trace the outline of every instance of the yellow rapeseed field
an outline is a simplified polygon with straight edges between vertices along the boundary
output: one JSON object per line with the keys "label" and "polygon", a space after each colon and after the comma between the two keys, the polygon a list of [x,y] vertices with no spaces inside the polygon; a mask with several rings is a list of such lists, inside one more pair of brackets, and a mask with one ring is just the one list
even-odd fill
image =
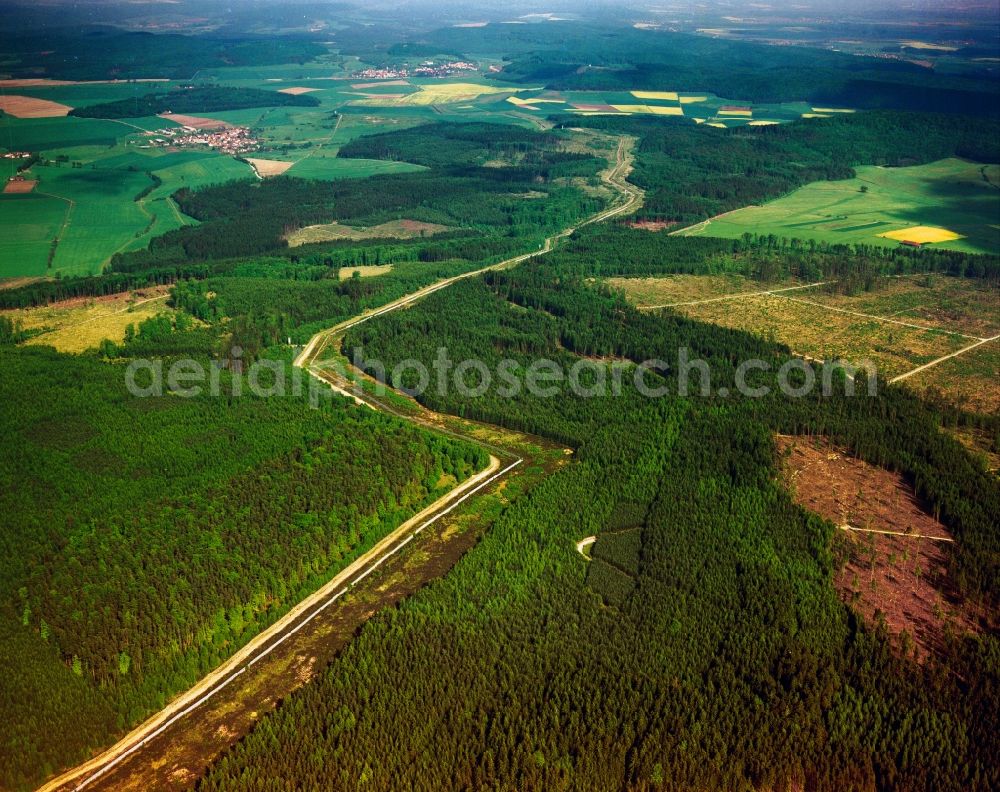
{"label": "yellow rapeseed field", "polygon": [[662,115],[683,116],[683,109],[679,106],[661,106],[647,105],[647,112],[657,115]]}
{"label": "yellow rapeseed field", "polygon": [[391,101],[393,104],[408,105],[427,105],[453,103],[471,100],[483,95],[505,93],[529,89],[521,89],[501,88],[471,83],[443,83],[420,86],[418,91]]}
{"label": "yellow rapeseed field", "polygon": [[952,241],[963,237],[961,235],[946,229],[926,226],[915,226],[910,228],[883,233],[878,236],[899,241],[907,241],[921,244]]}
{"label": "yellow rapeseed field", "polygon": [[624,113],[628,113],[666,115],[683,116],[683,109],[679,106],[634,105],[611,105],[614,109]]}
{"label": "yellow rapeseed field", "polygon": [[678,96],[677,92],[669,91],[638,91],[634,90],[630,92],[636,99],[654,100],[678,101]]}

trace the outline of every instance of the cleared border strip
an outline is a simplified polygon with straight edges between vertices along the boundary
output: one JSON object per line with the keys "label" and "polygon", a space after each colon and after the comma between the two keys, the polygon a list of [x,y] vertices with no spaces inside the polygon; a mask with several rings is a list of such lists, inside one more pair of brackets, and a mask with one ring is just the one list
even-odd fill
{"label": "cleared border strip", "polygon": [[387,560],[405,547],[425,528],[431,525],[482,489],[520,464],[524,460],[520,458],[480,483],[442,511],[423,523],[402,541],[383,554],[363,572],[333,595],[278,640],[268,646],[240,668],[139,741],[129,749],[108,762],[73,788],[74,792],[81,790],[104,775],[159,735],[176,722],[212,698],[256,663],[269,655],[285,641],[294,635],[322,612],[373,572]]}
{"label": "cleared border strip", "polygon": [[[539,249],[471,272],[461,274],[429,286],[362,316],[353,318],[314,335],[306,346],[294,359],[293,366],[304,368],[316,354],[315,348],[317,343],[375,317],[408,305],[459,280],[477,276],[487,271],[507,268],[551,251],[555,241],[570,235],[579,227],[631,211],[644,195],[641,190],[628,183],[625,174],[618,173],[629,165],[625,150],[627,138],[621,137],[616,154],[616,163],[607,175],[606,181],[626,195],[626,199],[622,204],[603,211],[588,220],[574,225],[546,239]],[[252,660],[218,684],[213,685],[206,694],[171,717],[153,732],[144,737],[127,751],[110,760],[72,789],[76,792],[83,789],[161,733],[171,724],[213,696],[265,654]],[[49,781],[39,787],[39,792],[51,792],[67,785],[88,771],[82,768],[98,764],[99,755]],[[524,459],[518,458],[515,462],[478,485],[448,507],[417,528],[406,541],[410,539],[483,487],[521,463]],[[362,578],[357,578],[323,604],[316,612],[326,608]],[[297,608],[304,604],[300,603],[282,618],[292,622]],[[110,753],[121,743],[129,739],[127,734],[120,742],[103,753]],[[295,633],[317,614],[313,613],[307,620],[295,628]],[[405,542],[388,552],[387,556],[399,551]],[[283,620],[279,621],[267,630],[275,631]],[[148,720],[153,721],[162,714],[162,710]],[[132,733],[143,730],[144,725],[139,725]],[[280,643],[275,642],[267,653]],[[247,646],[236,653],[246,652]]]}

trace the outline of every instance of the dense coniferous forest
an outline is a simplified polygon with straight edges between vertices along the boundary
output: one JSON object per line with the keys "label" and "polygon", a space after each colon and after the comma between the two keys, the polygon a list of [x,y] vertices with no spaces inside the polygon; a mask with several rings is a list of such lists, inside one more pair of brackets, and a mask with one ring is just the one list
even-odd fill
{"label": "dense coniferous forest", "polygon": [[[790,350],[757,338],[670,315],[640,315],[614,293],[588,283],[593,276],[736,272],[767,281],[785,276],[834,278],[845,292],[868,289],[884,275],[928,271],[996,280],[997,258],[941,251],[835,246],[760,236],[737,240],[677,239],[616,225],[582,229],[544,260],[449,287],[406,312],[383,316],[351,331],[343,350],[380,370],[412,356],[430,365],[442,344],[453,360],[512,361],[518,375],[540,356],[569,366],[589,359],[591,383],[613,361],[622,370],[682,347],[709,363],[713,390],[707,398],[679,398],[677,371],[661,377],[669,396],[650,401],[625,380],[622,394],[580,399],[561,385],[553,399],[488,391],[475,399],[431,385],[419,398],[430,407],[554,438],[576,449],[576,462],[509,509],[481,543],[448,577],[371,623],[319,683],[296,694],[214,767],[200,789],[268,789],[275,777],[315,790],[366,782],[378,786],[683,789],[773,787],[792,781],[814,789],[986,789],[996,785],[997,681],[995,632],[946,639],[941,655],[920,666],[841,603],[830,584],[837,562],[832,526],[794,505],[779,482],[772,433],[824,434],[865,460],[901,472],[959,540],[949,562],[949,582],[963,596],[995,609],[1000,501],[997,484],[960,445],[938,431],[944,416],[906,391],[881,384],[879,395],[749,399],[722,397],[717,388],[733,388],[737,362],[752,357],[780,366]],[[316,260],[236,265],[246,277],[195,280],[177,289],[174,299],[194,313],[246,315],[265,288],[301,322],[316,298],[265,283],[273,267],[311,289],[323,266]],[[876,118],[866,144],[853,153],[834,143],[840,131],[777,139],[755,168],[795,161],[818,163],[808,178],[848,175],[858,160],[903,163],[956,153],[934,129],[918,144],[880,141]],[[656,157],[672,145],[673,126],[641,129],[637,178],[657,173]],[[419,160],[419,134],[358,143],[358,154]],[[662,177],[662,201],[699,194],[699,180],[714,172],[707,163],[690,167],[672,182]],[[572,547],[588,533],[599,536],[589,566]],[[794,169],[767,187],[768,194],[795,186]],[[971,127],[963,145],[985,146],[981,128]],[[240,200],[235,193],[213,195],[210,206]],[[355,282],[337,288],[377,289]],[[405,373],[395,386],[413,386]]]}
{"label": "dense coniferous forest", "polygon": [[905,166],[919,164],[953,156],[989,163],[1000,161],[1000,127],[995,121],[954,118],[942,115],[874,112],[827,119],[807,119],[796,124],[724,130],[695,126],[687,122],[656,122],[633,118],[592,117],[564,122],[639,136],[638,164],[630,179],[647,191],[640,217],[684,223],[701,220],[732,209],[770,200],[813,181],[851,178],[857,165]]}
{"label": "dense coniferous forest", "polygon": [[990,282],[1000,282],[1000,257],[929,248],[920,249],[869,245],[832,245],[827,243],[749,234],[737,240],[702,237],[673,237],[619,224],[587,227],[576,232],[565,245],[554,251],[546,260],[553,264],[564,264],[575,273],[596,276],[650,276],[676,274],[702,274],[736,273],[765,282],[775,282],[792,276],[805,280],[834,279],[845,293],[873,289],[881,277],[926,272],[939,272],[960,277],[980,278]]}
{"label": "dense coniferous forest", "polygon": [[[470,166],[481,166],[488,162],[506,174],[513,168],[526,167],[532,170],[530,178],[592,174],[592,158],[586,155],[559,150],[566,142],[555,134],[546,134],[516,126],[484,123],[434,124],[357,138],[338,150],[338,157],[403,160],[435,168],[444,168],[453,173],[460,173]],[[519,176],[525,176],[519,170],[513,170]]]}
{"label": "dense coniferous forest", "polygon": [[[5,673],[0,699],[3,743],[0,747],[0,777],[17,788],[83,755],[120,730],[162,706],[171,694],[190,685],[389,530],[443,492],[442,482],[463,479],[487,462],[481,449],[432,435],[379,413],[356,410],[338,397],[321,398],[319,410],[309,410],[305,384],[297,397],[284,362],[275,366],[287,380],[289,396],[259,398],[247,392],[235,396],[231,373],[219,372],[221,394],[184,398],[169,394],[140,399],[126,392],[124,366],[37,349],[2,349],[3,453],[0,457],[0,505],[5,521],[0,619]],[[134,356],[198,352],[200,333],[151,318],[126,342],[124,352]]]}
{"label": "dense coniferous forest", "polygon": [[705,91],[749,102],[808,101],[826,106],[996,116],[1000,110],[996,80],[987,72],[960,74],[933,73],[918,65],[899,61],[861,59],[847,54],[812,48],[769,45],[662,31],[637,30],[630,27],[600,28],[566,21],[558,38],[530,26],[516,30],[490,28],[438,30],[426,38],[439,44],[489,49],[503,39],[503,51],[513,53],[497,78],[563,90],[660,90]]}
{"label": "dense coniferous forest", "polygon": [[272,91],[248,88],[205,86],[148,94],[118,101],[94,104],[73,109],[70,114],[78,117],[116,119],[157,115],[163,113],[192,114],[261,107],[291,106],[314,107],[319,105],[319,101],[314,97],[306,95],[293,95]]}
{"label": "dense coniferous forest", "polygon": [[228,66],[304,63],[324,53],[325,48],[314,42],[294,37],[224,36],[189,36],[166,33],[131,32],[109,27],[84,25],[80,28],[56,27],[46,31],[33,30],[4,33],[2,40],[3,52],[16,53],[18,60],[5,69],[13,77],[36,78],[41,74],[49,78],[68,80],[123,80],[151,78],[190,79],[200,70]]}
{"label": "dense coniferous forest", "polygon": [[[445,577],[370,622],[329,669],[261,722],[198,783],[205,792],[286,788],[635,789],[985,790],[1000,787],[1000,652],[995,624],[980,622],[978,635],[945,635],[939,654],[921,664],[840,601],[831,583],[839,564],[834,526],[797,506],[781,483],[773,433],[825,436],[865,461],[898,472],[958,539],[947,561],[949,588],[989,615],[1000,603],[1000,486],[941,426],[973,418],[881,382],[877,395],[847,396],[839,378],[832,392],[791,399],[774,392],[774,371],[792,355],[786,346],[671,314],[643,315],[594,278],[735,272],[767,282],[786,277],[834,279],[845,293],[871,289],[886,275],[926,272],[998,281],[999,259],[938,250],[838,246],[765,236],[728,240],[672,238],[616,223],[579,229],[545,258],[455,284],[410,308],[351,330],[342,349],[377,373],[411,357],[431,366],[438,349],[522,376],[539,357],[581,369],[584,386],[621,379],[621,391],[582,397],[561,381],[550,399],[489,388],[476,397],[432,385],[417,398],[434,409],[552,438],[573,449],[572,462],[507,506],[477,547]],[[0,723],[0,779],[18,789],[82,758],[196,680],[408,515],[486,463],[483,451],[332,397],[310,411],[303,395],[264,398],[233,394],[233,358],[273,361],[276,375],[292,378],[286,344],[439,280],[526,252],[607,204],[578,185],[593,184],[605,161],[569,150],[565,128],[582,126],[638,138],[633,181],[647,193],[637,218],[684,224],[778,196],[813,180],[849,178],[858,164],[907,165],[953,156],[1000,161],[996,120],[880,111],[778,126],[719,130],[661,119],[563,117],[546,133],[508,125],[435,123],[352,140],[337,155],[414,162],[424,171],[329,182],[284,177],[175,192],[177,208],[200,222],[155,238],[147,250],[115,255],[103,276],[50,280],[0,292],[0,307],[22,307],[172,283],[171,314],[156,315],[81,357],[15,346],[31,333],[1,320],[0,509],[10,526],[0,539]],[[509,57],[499,78],[558,88],[709,90],[749,101],[796,100],[995,115],[995,82],[790,47],[756,45],[617,28],[605,35],[569,22],[555,52],[531,25],[503,27]],[[101,31],[83,51],[76,36],[54,33],[16,44],[25,70],[78,79],[188,75],[220,65],[293,63],[326,51],[309,40],[155,36]],[[254,89],[197,88],[83,108],[75,115],[111,117],[317,102]],[[193,357],[218,376],[223,396],[133,398],[123,386],[131,359]],[[304,226],[333,222],[366,227],[405,217],[450,227],[434,239],[347,240],[289,247],[285,237]],[[672,362],[681,348],[710,367],[711,393],[681,396],[676,367],[647,377],[667,395],[649,399],[631,382],[636,364],[654,357]],[[388,57],[462,56],[461,41],[489,42],[500,26],[442,31],[379,52]],[[751,357],[771,364],[770,396],[736,397],[736,366]],[[379,31],[358,25],[343,52],[378,46]],[[341,267],[392,264],[377,278],[340,277]],[[597,535],[590,561],[575,551],[575,541]],[[44,61],[52,40],[59,44],[60,63]],[[405,373],[391,384],[407,390],[416,380]]]}
{"label": "dense coniferous forest", "polygon": [[[287,177],[274,178],[263,183],[235,182],[198,191],[182,190],[173,195],[182,211],[203,223],[156,237],[147,253],[132,254],[132,258],[152,263],[181,260],[196,261],[277,251],[288,247],[283,236],[304,226],[332,222],[368,226],[403,217],[509,237],[536,238],[600,207],[599,199],[589,198],[567,182],[572,176],[594,177],[602,164],[594,158],[561,151],[558,137],[520,130],[512,134],[509,126],[429,124],[414,130],[377,136],[374,153],[391,151],[401,159],[427,162],[434,167],[426,172],[371,177],[367,179],[320,182]],[[448,156],[436,159],[428,155],[440,134],[451,135],[464,154],[454,164]],[[360,156],[374,156],[359,142],[344,147]],[[510,159],[498,164],[495,159],[506,154]],[[492,159],[493,167],[482,165]]]}
{"label": "dense coniferous forest", "polygon": [[[184,210],[202,220],[189,250],[169,238],[144,253],[119,256],[106,276],[45,282],[2,293],[6,306],[41,304],[68,296],[99,295],[156,283],[174,283],[170,304],[181,312],[148,319],[129,329],[122,343],[104,342],[97,355],[64,356],[47,349],[11,349],[24,333],[8,321],[1,329],[7,427],[0,473],[5,479],[2,508],[18,529],[5,535],[8,564],[0,573],[5,662],[18,671],[0,691],[4,722],[16,727],[0,733],[0,776],[20,789],[82,756],[195,681],[410,514],[486,463],[483,449],[438,437],[335,398],[310,411],[306,394],[267,398],[231,395],[236,374],[226,367],[238,352],[244,364],[267,356],[290,387],[293,375],[279,346],[443,278],[531,249],[546,230],[566,225],[603,205],[558,179],[597,171],[597,160],[560,153],[556,139],[529,133],[513,137],[515,143],[538,137],[540,154],[509,169],[463,165],[415,174],[419,181],[373,179],[349,184],[280,179],[258,186],[239,184],[175,196]],[[343,241],[288,249],[279,235],[296,224],[344,219],[374,223],[420,213],[458,228],[436,239]],[[221,381],[221,396],[132,398],[125,390],[125,366],[134,358],[163,359],[164,370],[181,357],[192,356]],[[369,279],[338,277],[341,266],[392,263],[392,273]],[[242,256],[240,233],[263,224],[260,248],[273,254]],[[488,132],[477,128],[469,136],[485,155],[499,156]],[[545,198],[527,201],[515,197],[529,187]]]}
{"label": "dense coniferous forest", "polygon": [[[811,789],[986,790],[996,785],[998,688],[995,634],[949,640],[944,656],[922,666],[890,647],[885,635],[860,623],[833,593],[833,526],[794,505],[778,480],[772,432],[826,434],[869,461],[901,471],[960,539],[949,574],[967,596],[996,604],[1000,487],[957,443],[938,432],[938,416],[905,391],[885,385],[876,397],[814,396],[802,399],[678,398],[675,372],[665,375],[670,395],[653,401],[638,395],[626,377],[622,397],[575,398],[563,384],[553,398],[502,398],[494,388],[477,398],[439,392],[434,383],[419,398],[430,406],[552,436],[575,447],[577,462],[516,503],[448,577],[371,623],[322,679],[296,695],[215,765],[199,790],[270,789],[273,777],[313,790],[367,783],[377,787],[631,789],[778,788],[792,781]],[[352,330],[345,345],[390,368],[405,356],[431,364],[439,344],[457,361],[471,355],[491,366],[506,357],[524,367],[539,355],[567,364],[584,356],[638,362],[684,346],[709,363],[713,388],[732,384],[735,362],[753,356],[777,364],[789,351],[746,335],[673,317],[643,315],[574,276],[569,253],[560,264],[527,267],[456,285],[408,311],[381,317]],[[574,549],[576,539],[598,535],[591,567]],[[632,539],[604,542],[631,529]]]}

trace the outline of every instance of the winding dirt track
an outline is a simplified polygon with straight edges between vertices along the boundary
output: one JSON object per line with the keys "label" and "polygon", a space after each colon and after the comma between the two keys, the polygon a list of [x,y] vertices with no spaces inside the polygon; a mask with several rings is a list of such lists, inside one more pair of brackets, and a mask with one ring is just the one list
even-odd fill
{"label": "winding dirt track", "polygon": [[478,276],[489,271],[508,269],[528,260],[549,253],[558,241],[570,235],[579,228],[633,211],[641,205],[643,191],[626,181],[632,162],[630,148],[634,139],[622,136],[619,140],[615,165],[601,174],[602,180],[625,196],[624,201],[564,230],[547,238],[538,250],[516,256],[482,268],[443,279],[403,297],[340,323],[313,336],[294,361],[294,366],[306,368],[312,363],[322,342],[341,334],[361,323],[419,301],[436,292],[462,280]]}
{"label": "winding dirt track", "polygon": [[[279,646],[410,542],[422,531],[479,491],[509,472],[523,461],[519,458],[500,469],[500,460],[491,453],[489,466],[401,525],[321,588],[292,608],[283,618],[262,632],[225,662],[105,751],[44,784],[37,792],[75,792],[85,789],[138,751],[177,721],[194,711]],[[624,196],[625,200],[548,238],[538,250],[443,280],[314,335],[294,360],[295,367],[309,369],[324,342],[365,321],[411,304],[458,281],[477,276],[488,271],[508,268],[552,250],[556,242],[583,226],[603,221],[638,208],[643,196],[642,191],[626,181],[632,163],[631,150],[634,139],[622,136],[619,140],[615,164],[601,175],[603,181]],[[354,394],[340,391],[356,399]]]}

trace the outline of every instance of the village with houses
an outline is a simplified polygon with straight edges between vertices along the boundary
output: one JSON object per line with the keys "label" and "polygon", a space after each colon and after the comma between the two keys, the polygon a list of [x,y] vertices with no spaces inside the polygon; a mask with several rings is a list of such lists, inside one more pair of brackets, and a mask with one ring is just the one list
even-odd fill
{"label": "village with houses", "polygon": [[351,75],[352,79],[382,80],[387,79],[399,79],[412,77],[435,78],[444,78],[477,71],[479,67],[477,63],[469,61],[450,61],[442,63],[438,63],[432,60],[428,60],[415,67],[411,68],[403,66],[399,67],[387,67],[369,68],[355,72]]}
{"label": "village with houses", "polygon": [[145,133],[146,143],[136,143],[138,148],[149,148],[166,147],[179,148],[201,146],[206,146],[225,154],[236,156],[257,151],[260,145],[259,141],[249,127],[241,126],[231,126],[222,122],[216,122],[211,126],[205,126],[204,122],[209,119],[196,119],[202,125],[198,127],[183,124],[179,127],[163,128]]}

